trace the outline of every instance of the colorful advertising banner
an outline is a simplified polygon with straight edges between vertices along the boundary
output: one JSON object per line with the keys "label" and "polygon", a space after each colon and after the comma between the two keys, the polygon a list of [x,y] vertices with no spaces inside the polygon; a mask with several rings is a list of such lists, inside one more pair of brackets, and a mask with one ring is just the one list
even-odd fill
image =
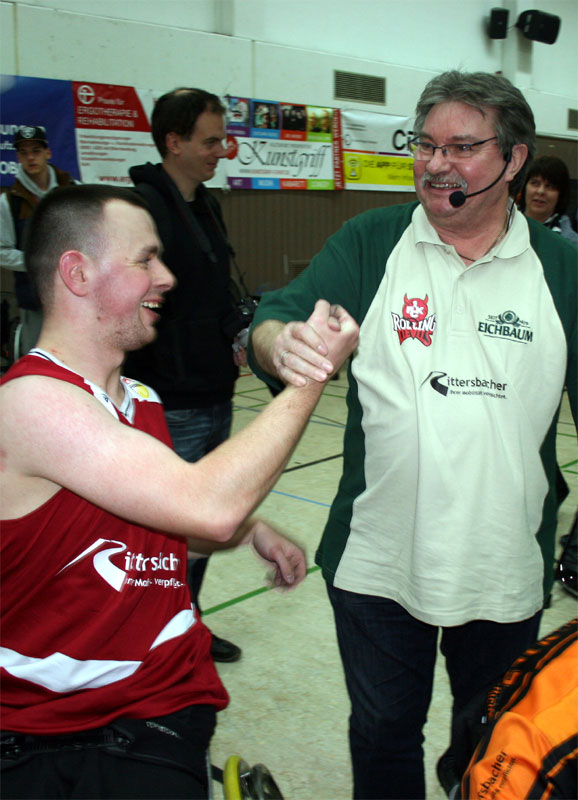
{"label": "colorful advertising banner", "polygon": [[330,190],[343,187],[340,182],[335,180],[334,167],[336,148],[340,159],[339,142],[333,135],[333,118],[337,111],[330,108],[228,96],[226,100],[227,112],[227,132],[228,152],[225,167],[228,185],[234,189],[269,189]]}
{"label": "colorful advertising banner", "polygon": [[154,102],[153,92],[138,91],[131,87],[91,83],[72,82],[74,109],[74,123],[79,163],[83,182],[91,182],[132,185],[127,171],[131,166],[149,161],[155,162],[160,159],[152,139],[149,121]]}
{"label": "colorful advertising banner", "polygon": [[1,75],[0,83],[0,186],[10,186],[14,182],[18,163],[16,152],[13,145],[13,137],[17,128],[24,125],[45,127],[52,156],[52,162],[69,173],[76,179],[81,179],[76,148],[74,121],[73,100],[70,81],[29,78]]}
{"label": "colorful advertising banner", "polygon": [[1,186],[13,184],[17,166],[17,156],[13,146],[14,131],[21,125],[40,125],[45,127],[51,154],[51,162],[85,183],[132,184],[127,172],[131,166],[148,161],[158,162],[159,156],[151,136],[149,120],[155,98],[152,91],[141,91],[130,87],[93,83],[10,76],[1,76],[1,98],[0,147],[3,153],[0,168]]}
{"label": "colorful advertising banner", "polygon": [[401,117],[378,113],[348,110],[341,110],[341,131],[343,178],[346,189],[382,191],[414,191],[413,176],[413,159],[407,145],[413,134],[413,118]]}
{"label": "colorful advertising banner", "polygon": [[[224,101],[227,112],[227,156],[220,160],[216,175],[207,185],[215,187],[229,186],[234,189],[308,190],[360,189],[378,191],[413,191],[412,160],[407,144],[412,132],[412,118],[250,98],[227,96]],[[0,76],[0,185],[9,187],[14,181],[18,164],[13,138],[16,127],[41,125],[46,128],[52,163],[84,182],[130,185],[129,167],[149,161],[157,163],[160,158],[151,136],[150,117],[158,93],[126,86],[11,76]]]}

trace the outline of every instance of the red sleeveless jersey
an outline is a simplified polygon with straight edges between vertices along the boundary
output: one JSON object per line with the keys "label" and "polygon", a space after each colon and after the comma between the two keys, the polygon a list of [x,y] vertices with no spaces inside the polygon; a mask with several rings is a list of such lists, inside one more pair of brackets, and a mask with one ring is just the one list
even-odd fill
{"label": "red sleeveless jersey", "polygon": [[[186,581],[187,544],[185,538],[148,529],[111,514],[63,488],[47,502],[22,518],[2,521],[0,548],[2,583],[0,664],[2,681],[2,728],[31,734],[57,734],[99,727],[121,716],[145,718],[167,714],[193,704],[210,704],[221,710],[229,700],[210,656],[211,634],[197,616]],[[123,378],[126,400],[119,410],[103,391],[41,351],[33,351],[10,368],[2,383],[27,375],[42,375],[69,382],[94,395],[121,424],[131,425],[172,446],[159,399],[154,391],[135,381]]]}

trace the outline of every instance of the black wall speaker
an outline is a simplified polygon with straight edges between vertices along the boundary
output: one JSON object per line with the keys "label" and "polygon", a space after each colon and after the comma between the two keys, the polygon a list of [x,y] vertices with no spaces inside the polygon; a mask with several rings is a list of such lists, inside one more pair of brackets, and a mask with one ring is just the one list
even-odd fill
{"label": "black wall speaker", "polygon": [[529,10],[521,13],[515,26],[520,29],[523,35],[528,39],[548,44],[552,44],[556,41],[560,27],[560,17],[545,12],[534,10]]}
{"label": "black wall speaker", "polygon": [[501,8],[493,8],[490,13],[488,33],[490,39],[503,39],[507,38],[508,10]]}

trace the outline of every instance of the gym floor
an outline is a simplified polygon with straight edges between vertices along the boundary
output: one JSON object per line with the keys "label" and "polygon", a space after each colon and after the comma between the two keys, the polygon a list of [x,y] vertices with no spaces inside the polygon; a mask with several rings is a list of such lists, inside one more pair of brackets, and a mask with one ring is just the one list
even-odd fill
{"label": "gym floor", "polygon": [[[306,581],[294,591],[283,593],[266,588],[266,566],[258,561],[248,548],[211,557],[201,596],[207,625],[219,636],[232,640],[244,650],[241,661],[217,666],[232,699],[227,709],[220,713],[211,752],[212,763],[222,768],[230,755],[237,754],[250,764],[265,763],[287,800],[346,800],[352,796],[347,734],[349,707],[335,636],[332,614],[319,569],[314,564],[314,555],[341,472],[342,439],[346,413],[347,379],[343,370],[339,380],[329,382],[304,435],[279,482],[257,512],[299,543],[307,551],[309,571]],[[448,744],[451,699],[441,654],[437,661],[433,698],[425,731],[425,757],[428,800],[442,800],[446,797],[435,776],[435,763]],[[558,459],[572,494],[561,507],[558,538],[568,531],[578,504],[578,443],[566,397],[558,426]],[[242,374],[235,389],[233,431],[243,428],[272,398],[266,386],[251,374]],[[545,635],[576,615],[578,602],[556,582],[550,608],[543,615],[541,635]],[[215,782],[214,797],[222,797],[222,788]],[[246,452],[247,472],[251,471],[251,453]]]}

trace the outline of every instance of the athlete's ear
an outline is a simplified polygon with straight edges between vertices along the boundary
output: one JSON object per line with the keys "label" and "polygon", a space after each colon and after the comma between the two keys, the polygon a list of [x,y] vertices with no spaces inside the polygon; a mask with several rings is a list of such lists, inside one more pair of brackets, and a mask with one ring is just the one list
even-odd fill
{"label": "athlete's ear", "polygon": [[90,259],[80,251],[72,250],[63,253],[59,260],[59,274],[63,282],[70,292],[76,296],[81,297],[87,294],[89,286],[89,279]]}

